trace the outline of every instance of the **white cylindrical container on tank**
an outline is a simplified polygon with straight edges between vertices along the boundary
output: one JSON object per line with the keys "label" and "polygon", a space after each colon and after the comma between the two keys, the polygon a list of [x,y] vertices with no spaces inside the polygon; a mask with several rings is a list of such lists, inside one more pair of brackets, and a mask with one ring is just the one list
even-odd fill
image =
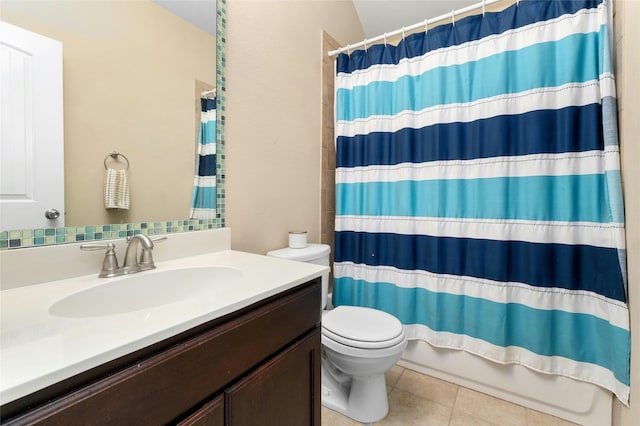
{"label": "white cylindrical container on tank", "polygon": [[289,248],[296,249],[307,248],[307,231],[289,231]]}

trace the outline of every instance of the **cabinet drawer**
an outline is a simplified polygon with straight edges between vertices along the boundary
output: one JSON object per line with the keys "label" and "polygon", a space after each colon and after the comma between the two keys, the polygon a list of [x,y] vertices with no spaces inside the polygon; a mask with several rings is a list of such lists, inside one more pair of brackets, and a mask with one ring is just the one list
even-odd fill
{"label": "cabinet drawer", "polygon": [[246,309],[245,313],[221,324],[218,320],[211,329],[205,331],[153,356],[143,359],[128,367],[12,420],[6,424],[21,424],[30,423],[75,425],[125,424],[163,424],[173,421],[229,384],[316,326],[320,321],[320,303],[321,293],[320,282],[317,278],[309,285],[253,309]]}

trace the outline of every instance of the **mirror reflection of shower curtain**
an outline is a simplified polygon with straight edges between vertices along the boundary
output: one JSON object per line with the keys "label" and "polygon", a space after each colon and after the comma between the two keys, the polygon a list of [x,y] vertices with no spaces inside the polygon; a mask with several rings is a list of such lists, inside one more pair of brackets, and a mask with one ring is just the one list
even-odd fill
{"label": "mirror reflection of shower curtain", "polygon": [[610,2],[579,0],[571,1],[523,1],[501,12],[480,14],[408,36],[397,46],[380,44],[339,56],[336,69],[336,207],[333,304],[367,306],[391,313],[402,321],[410,339],[422,339],[434,346],[463,350],[500,363],[517,363],[548,374],[558,374],[600,385],[628,404],[629,394],[630,331],[625,285],[625,248],[614,76],[612,67]]}
{"label": "mirror reflection of shower curtain", "polygon": [[197,219],[212,219],[216,217],[216,99],[201,98],[201,120],[199,132],[198,154],[196,160],[196,166],[190,216],[190,218]]}

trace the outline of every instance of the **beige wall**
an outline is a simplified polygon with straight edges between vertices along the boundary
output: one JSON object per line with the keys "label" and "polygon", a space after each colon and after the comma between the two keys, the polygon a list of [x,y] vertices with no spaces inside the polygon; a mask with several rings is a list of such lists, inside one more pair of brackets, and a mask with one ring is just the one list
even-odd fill
{"label": "beige wall", "polygon": [[286,246],[288,230],[307,230],[309,242],[320,242],[321,164],[321,111],[322,101],[321,78],[321,34],[324,29],[341,43],[352,43],[365,37],[351,1],[261,1],[227,0],[226,194],[226,224],[232,228],[232,248],[258,253]]}
{"label": "beige wall", "polygon": [[631,397],[629,410],[616,403],[614,411],[614,424],[629,426],[636,426],[640,421],[640,272],[640,192],[637,187],[640,180],[640,146],[638,142],[640,134],[640,89],[637,78],[640,71],[640,52],[637,45],[640,40],[640,28],[636,19],[640,16],[640,0],[615,0],[614,5],[614,25],[616,48],[616,71],[623,184],[625,203],[629,297],[631,317],[632,346],[631,369]]}
{"label": "beige wall", "polygon": [[[199,80],[215,85],[215,38],[180,19],[150,1],[3,1],[0,6],[2,20],[63,42],[65,163],[65,202],[67,226],[90,224],[134,222],[188,218],[193,178],[195,149],[194,118],[194,83]],[[126,212],[106,211],[103,206],[104,157],[114,149],[122,153],[130,160],[131,209]]]}

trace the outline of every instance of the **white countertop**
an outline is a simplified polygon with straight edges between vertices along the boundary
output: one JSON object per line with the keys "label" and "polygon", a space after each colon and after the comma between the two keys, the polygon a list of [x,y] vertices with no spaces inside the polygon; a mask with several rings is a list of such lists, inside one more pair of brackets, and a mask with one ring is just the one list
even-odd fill
{"label": "white countertop", "polygon": [[215,319],[308,281],[328,271],[328,267],[229,250],[158,262],[157,269],[139,274],[153,274],[163,270],[195,266],[225,266],[240,269],[243,275],[222,292],[217,291],[149,309],[100,317],[64,318],[51,315],[48,310],[54,303],[78,291],[128,277],[98,279],[95,274],[9,289],[0,292],[0,404],[7,403],[82,372],[180,333],[210,320]]}

